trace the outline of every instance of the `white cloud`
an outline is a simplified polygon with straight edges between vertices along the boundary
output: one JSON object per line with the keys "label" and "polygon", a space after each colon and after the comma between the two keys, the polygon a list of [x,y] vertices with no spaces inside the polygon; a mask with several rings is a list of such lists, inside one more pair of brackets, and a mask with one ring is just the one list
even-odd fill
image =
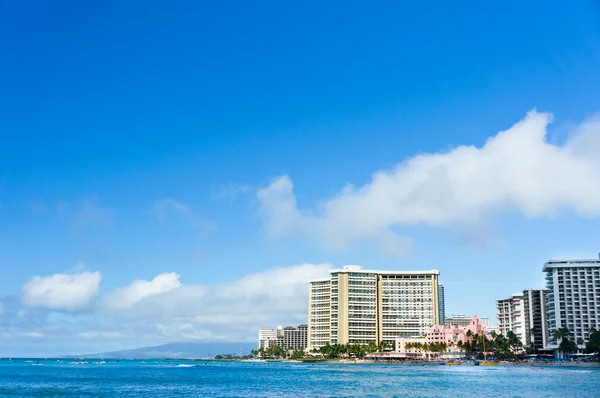
{"label": "white cloud", "polygon": [[54,310],[71,311],[80,310],[88,306],[98,293],[99,285],[102,278],[100,272],[84,272],[70,275],[64,274],[56,274],[47,277],[35,276],[22,286],[21,291],[23,303],[28,306],[43,308]]}
{"label": "white cloud", "polygon": [[164,198],[156,201],[153,207],[154,212],[159,219],[166,219],[171,211],[177,212],[183,214],[190,214],[190,208],[186,205],[172,198]]}
{"label": "white cloud", "polygon": [[[307,299],[307,281],[312,278],[325,276],[330,268],[329,264],[305,264],[296,266],[272,268],[262,272],[248,275],[234,282],[216,285],[190,285],[180,284],[178,274],[162,274],[150,281],[136,281],[127,287],[107,295],[105,300],[101,300],[104,310],[121,309],[130,309],[125,315],[131,317],[154,318],[176,317],[189,318],[205,324],[231,324],[237,322],[255,322],[260,318],[297,317],[299,313],[305,322]],[[113,304],[118,301],[127,303],[118,307]],[[145,294],[150,291],[157,293]]]}
{"label": "white cloud", "polygon": [[[104,345],[108,341],[135,341],[137,345],[189,340],[213,341],[217,340],[246,341],[255,337],[257,328],[289,324],[307,323],[308,279],[326,276],[331,266],[327,264],[303,264],[294,266],[276,267],[242,277],[232,282],[213,285],[181,283],[177,273],[163,273],[150,280],[137,280],[124,287],[102,295],[90,305],[96,293],[101,274],[54,275],[46,278],[35,277],[22,288],[22,300],[24,304],[58,311],[82,309],[89,306],[88,311],[75,311],[68,313],[53,313],[29,307],[22,317],[13,316],[10,323],[0,324],[0,333],[8,333],[15,339],[24,339],[43,335],[46,341],[102,341]],[[73,292],[73,286],[93,286],[93,293]]]}
{"label": "white cloud", "polygon": [[143,299],[155,295],[159,295],[168,292],[182,285],[179,280],[180,275],[173,273],[164,273],[157,276],[151,281],[138,280],[134,281],[128,286],[111,293],[105,296],[103,301],[103,305],[111,309],[129,309]]}
{"label": "white cloud", "polygon": [[298,324],[307,322],[308,279],[326,276],[331,266],[327,264],[304,264],[295,266],[271,268],[265,271],[245,276],[233,282],[214,285],[188,285],[180,283],[178,274],[162,274],[150,281],[135,281],[128,286],[108,294],[99,300],[98,316],[118,319],[118,325],[107,325],[105,330],[117,330],[121,333],[150,340],[173,341],[191,339],[213,340],[218,339],[229,339],[233,341],[245,340],[255,335],[257,328],[274,326],[281,324]]}
{"label": "white cloud", "polygon": [[190,255],[191,259],[196,260],[196,261],[201,260],[205,257],[205,253],[204,250],[198,248],[193,250],[192,251]]}
{"label": "white cloud", "polygon": [[24,332],[20,335],[27,338],[39,339],[44,338],[44,334],[40,332],[33,331],[31,332]]}
{"label": "white cloud", "polygon": [[110,209],[100,206],[95,203],[90,199],[86,199],[81,202],[80,209],[73,214],[75,225],[79,227],[84,227],[91,224],[104,223],[111,220],[113,215],[112,211]]}
{"label": "white cloud", "polygon": [[327,201],[318,213],[298,209],[291,179],[286,176],[276,178],[270,185],[258,191],[257,196],[261,204],[260,213],[271,236],[302,236],[324,243],[327,247],[342,249],[358,242],[371,242],[385,251],[402,254],[408,246],[408,240],[396,234],[393,228],[420,225],[445,228],[481,224],[490,213],[514,208],[528,218],[553,217],[564,211],[571,211],[583,217],[598,217],[600,213],[600,118],[596,117],[577,127],[564,145],[554,145],[547,141],[547,126],[552,120],[551,114],[532,111],[520,122],[488,139],[483,147],[461,146],[445,153],[419,155],[405,160],[392,169],[374,172],[370,182],[360,187],[347,186],[337,195]]}
{"label": "white cloud", "polygon": [[234,184],[229,185],[220,187],[218,191],[213,194],[213,197],[217,199],[228,199],[232,202],[237,196],[246,194],[250,192],[250,188],[248,185]]}
{"label": "white cloud", "polygon": [[178,218],[195,228],[203,230],[209,230],[214,228],[215,224],[201,217],[197,214],[187,205],[173,198],[164,198],[156,201],[152,209],[153,212],[160,221],[165,222],[172,218]]}
{"label": "white cloud", "polygon": [[78,333],[77,336],[83,338],[83,339],[98,340],[126,338],[129,336],[119,332],[109,331],[102,331],[90,330],[84,332]]}

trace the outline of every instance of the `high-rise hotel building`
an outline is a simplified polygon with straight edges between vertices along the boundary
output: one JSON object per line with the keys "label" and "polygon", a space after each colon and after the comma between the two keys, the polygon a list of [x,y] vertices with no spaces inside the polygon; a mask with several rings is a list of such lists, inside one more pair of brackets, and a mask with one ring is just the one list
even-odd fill
{"label": "high-rise hotel building", "polygon": [[444,325],[445,323],[445,299],[444,286],[440,283],[438,283],[438,299],[439,307],[438,305],[439,315],[439,325]]}
{"label": "high-rise hotel building", "polygon": [[385,341],[392,344],[397,337],[411,337],[425,335],[431,327],[440,323],[438,278],[440,273],[436,270],[426,271],[385,271],[365,270],[360,266],[351,265],[338,269],[331,270],[329,278],[309,281],[309,308],[308,339],[309,349],[318,348],[328,343],[333,344],[364,343]]}
{"label": "high-rise hotel building", "polygon": [[590,329],[600,327],[600,259],[594,260],[552,260],[545,263],[543,270],[546,274],[547,304],[548,340],[547,349],[555,349],[559,346],[554,336],[554,332],[560,328],[567,328],[573,335],[575,342],[579,337],[588,342]]}
{"label": "high-rise hotel building", "polygon": [[519,338],[523,345],[527,344],[526,340],[525,327],[524,301],[523,292],[514,294],[510,297],[496,300],[498,327],[498,332],[506,336],[509,331],[511,331]]}
{"label": "high-rise hotel building", "polygon": [[548,334],[546,308],[547,296],[547,291],[540,289],[528,289],[523,291],[524,325],[525,340],[524,345],[531,347],[536,352],[544,350],[548,343]]}

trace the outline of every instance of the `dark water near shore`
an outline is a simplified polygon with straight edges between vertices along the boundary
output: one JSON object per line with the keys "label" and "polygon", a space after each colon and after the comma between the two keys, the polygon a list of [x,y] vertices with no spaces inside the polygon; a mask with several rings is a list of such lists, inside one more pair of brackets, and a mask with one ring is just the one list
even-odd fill
{"label": "dark water near shore", "polygon": [[362,397],[366,396],[401,397],[592,397],[600,398],[600,368],[561,368],[446,366],[361,365],[327,364],[155,361],[130,361],[78,364],[53,360],[41,360],[39,366],[34,362],[0,360],[0,396],[21,397],[203,397],[283,397],[287,396],[306,397]]}

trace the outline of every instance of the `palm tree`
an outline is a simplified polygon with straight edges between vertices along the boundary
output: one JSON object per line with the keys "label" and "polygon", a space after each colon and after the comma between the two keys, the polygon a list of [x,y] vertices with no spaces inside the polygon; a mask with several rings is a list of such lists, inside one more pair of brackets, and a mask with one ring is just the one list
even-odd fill
{"label": "palm tree", "polygon": [[559,341],[566,337],[568,337],[572,335],[568,328],[558,328],[554,333],[554,337]]}
{"label": "palm tree", "polygon": [[577,347],[573,341],[570,341],[569,336],[572,336],[572,333],[566,328],[559,328],[554,332],[554,336],[557,340],[559,342],[559,346],[558,351],[567,354],[571,352],[576,351]]}
{"label": "palm tree", "polygon": [[588,342],[586,344],[586,351],[590,353],[599,353],[600,351],[600,331],[596,330],[593,326],[590,330],[588,338]]}

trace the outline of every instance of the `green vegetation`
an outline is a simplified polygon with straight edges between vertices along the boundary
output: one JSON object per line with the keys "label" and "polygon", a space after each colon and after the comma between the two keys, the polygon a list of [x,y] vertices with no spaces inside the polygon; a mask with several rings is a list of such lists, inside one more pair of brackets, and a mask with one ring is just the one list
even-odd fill
{"label": "green vegetation", "polygon": [[254,357],[279,358],[282,359],[286,358],[296,360],[302,359],[305,355],[305,353],[302,349],[298,350],[286,351],[285,349],[278,346],[273,346],[266,349],[261,348],[257,350],[252,350],[250,354]]}
{"label": "green vegetation", "polygon": [[296,350],[292,352],[292,353],[289,357],[289,359],[295,360],[299,360],[303,358],[306,354],[305,354],[304,350]]}
{"label": "green vegetation", "polygon": [[558,341],[560,341],[558,349],[561,353],[568,355],[572,353],[577,351],[577,345],[574,339],[570,339],[572,333],[566,328],[560,328],[555,331],[554,336]]}
{"label": "green vegetation", "polygon": [[351,344],[336,344],[330,345],[329,343],[317,350],[312,351],[320,353],[327,358],[348,358],[352,357],[356,358],[363,359],[367,353],[389,351],[393,349],[392,345],[385,342],[381,342],[377,344],[375,343],[361,344],[357,343]]}
{"label": "green vegetation", "polygon": [[412,349],[421,350],[426,352],[441,353],[447,351],[448,346],[445,342],[440,342],[430,343],[410,342],[405,344],[405,349],[409,350]]}
{"label": "green vegetation", "polygon": [[586,346],[586,351],[587,353],[591,353],[600,354],[600,331],[599,331],[594,328],[593,327],[590,331],[588,343],[587,341]]}
{"label": "green vegetation", "polygon": [[252,357],[251,355],[247,355],[241,356],[234,354],[219,354],[214,357],[215,360],[238,360],[251,359]]}
{"label": "green vegetation", "polygon": [[410,342],[405,345],[406,350],[414,349],[432,353],[436,353],[440,354],[455,346],[460,350],[465,352],[467,356],[479,358],[484,358],[484,337],[485,339],[485,352],[489,355],[501,360],[508,360],[518,358],[523,351],[523,347],[517,336],[512,332],[508,332],[507,336],[492,333],[489,337],[479,334],[473,334],[470,330],[467,333],[467,341],[458,340],[456,343],[452,342],[447,344],[443,342],[428,343]]}

